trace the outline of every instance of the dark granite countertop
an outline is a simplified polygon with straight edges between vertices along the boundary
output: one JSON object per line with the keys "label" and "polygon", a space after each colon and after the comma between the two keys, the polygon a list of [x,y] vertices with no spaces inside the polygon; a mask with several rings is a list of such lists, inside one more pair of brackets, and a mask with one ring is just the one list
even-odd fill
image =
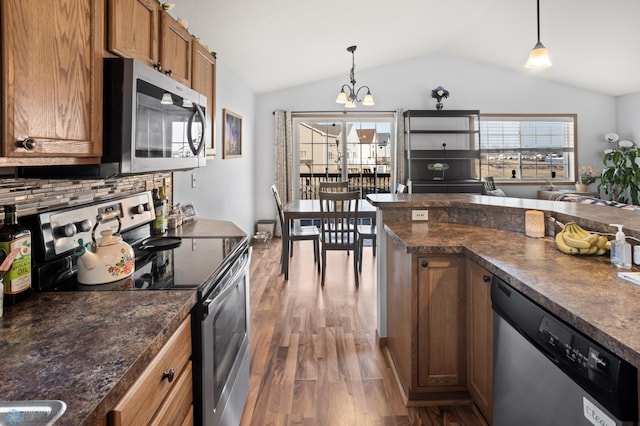
{"label": "dark granite countertop", "polygon": [[[0,389],[0,401],[55,399],[65,401],[68,409],[56,424],[64,425],[95,424],[117,403],[190,312],[197,300],[196,289],[190,290],[121,292],[115,291],[36,293],[14,306],[6,307],[0,321],[0,375],[2,382]],[[231,222],[202,218],[186,225],[169,234],[187,238],[228,237],[245,237],[245,233]]]}
{"label": "dark granite countertop", "polygon": [[569,256],[558,251],[552,238],[547,237],[540,239],[527,237],[524,233],[449,223],[421,222],[395,222],[385,224],[385,229],[411,253],[422,254],[463,254],[506,281],[522,293],[640,369],[640,287],[617,277],[619,270],[611,264],[608,256]]}
{"label": "dark granite countertop", "polygon": [[196,290],[164,291],[119,292],[115,291],[36,293],[14,306],[6,307],[0,322],[0,376],[2,380],[0,400],[58,399],[67,403],[67,410],[56,424],[65,425],[96,424],[117,402],[188,315],[196,301]]}
{"label": "dark granite countertop", "polygon": [[[626,235],[640,238],[640,212],[605,206],[583,204],[572,202],[516,198],[512,197],[498,197],[469,194],[371,194],[367,196],[371,204],[380,209],[394,209],[429,208],[445,210],[478,209],[482,214],[477,216],[479,225],[487,226],[485,219],[497,216],[517,210],[521,211],[523,218],[526,210],[539,210],[545,212],[545,216],[553,216],[562,222],[575,221],[585,228],[602,232],[616,233],[614,228],[607,225],[611,223],[623,224]],[[501,226],[488,226],[493,227],[501,228]]]}
{"label": "dark granite countertop", "polygon": [[246,233],[244,232],[233,223],[228,221],[219,220],[204,218],[197,218],[196,220],[185,224],[175,229],[170,229],[167,235],[188,238],[192,238],[196,237],[201,238],[236,237],[245,237]]}

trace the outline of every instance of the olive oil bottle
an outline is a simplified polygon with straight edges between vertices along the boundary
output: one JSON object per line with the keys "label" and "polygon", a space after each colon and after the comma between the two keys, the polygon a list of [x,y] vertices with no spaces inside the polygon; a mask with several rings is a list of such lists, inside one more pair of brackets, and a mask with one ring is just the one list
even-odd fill
{"label": "olive oil bottle", "polygon": [[151,231],[153,235],[160,235],[165,234],[168,230],[167,198],[164,194],[164,187],[159,188],[161,189],[154,188],[152,192],[154,205],[155,214],[156,218],[152,224],[152,228]]}
{"label": "olive oil bottle", "polygon": [[31,234],[29,230],[17,223],[16,205],[4,205],[4,212],[5,217],[4,223],[0,228],[0,254],[3,258],[15,251],[17,252],[15,259],[11,267],[5,274],[3,278],[4,294],[4,305],[11,305],[16,303],[28,295],[31,289]]}

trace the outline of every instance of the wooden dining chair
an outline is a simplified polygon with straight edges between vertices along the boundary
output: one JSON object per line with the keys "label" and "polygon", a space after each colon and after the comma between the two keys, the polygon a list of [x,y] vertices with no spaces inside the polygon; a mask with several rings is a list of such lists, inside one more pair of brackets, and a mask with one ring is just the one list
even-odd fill
{"label": "wooden dining chair", "polygon": [[344,192],[348,191],[348,187],[349,183],[348,181],[328,182],[319,182],[319,192]]}
{"label": "wooden dining chair", "polygon": [[356,288],[359,284],[359,277],[358,236],[357,227],[358,209],[360,194],[357,190],[350,192],[319,192],[320,204],[323,220],[321,236],[322,248],[321,285],[324,286],[326,270],[326,253],[330,250],[334,250],[353,251],[353,264]]}
{"label": "wooden dining chair", "polygon": [[[284,230],[287,225],[288,227],[288,242],[282,240],[281,257],[281,265],[288,261],[285,256],[284,244],[289,244],[289,249],[290,257],[293,257],[293,241],[313,241],[314,247],[314,261],[317,263],[318,271],[320,271],[319,251],[319,245],[320,231],[315,225],[303,226],[297,226],[285,223],[283,208],[279,194],[275,185],[272,185],[271,188],[276,204],[278,212],[281,229]],[[288,267],[285,273],[285,279],[288,279]]]}

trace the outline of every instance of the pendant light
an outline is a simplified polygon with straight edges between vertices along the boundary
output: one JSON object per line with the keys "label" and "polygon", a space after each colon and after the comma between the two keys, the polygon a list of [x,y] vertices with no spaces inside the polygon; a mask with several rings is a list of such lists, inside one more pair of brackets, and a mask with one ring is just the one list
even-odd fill
{"label": "pendant light", "polygon": [[537,42],[532,50],[530,54],[527,62],[525,65],[526,68],[537,69],[541,69],[549,67],[552,65],[549,57],[547,48],[540,42],[540,0],[537,0]]}
{"label": "pendant light", "polygon": [[[355,108],[357,103],[360,103],[364,106],[372,106],[376,104],[368,86],[362,86],[356,90],[355,85],[356,84],[355,77],[355,57],[354,53],[357,47],[358,46],[349,46],[346,50],[352,54],[352,67],[350,73],[350,84],[344,84],[338,94],[336,101],[337,103],[342,104],[347,108]],[[366,93],[362,101],[358,97],[360,91],[366,89]]]}

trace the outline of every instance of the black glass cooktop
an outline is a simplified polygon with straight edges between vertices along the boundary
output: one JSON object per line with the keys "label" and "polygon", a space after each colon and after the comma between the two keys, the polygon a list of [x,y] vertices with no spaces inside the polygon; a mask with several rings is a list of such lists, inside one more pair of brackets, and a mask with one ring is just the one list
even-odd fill
{"label": "black glass cooktop", "polygon": [[182,238],[178,247],[165,250],[141,250],[134,247],[136,258],[136,267],[133,275],[114,282],[96,285],[84,285],[77,282],[76,274],[58,282],[51,290],[63,291],[86,290],[161,290],[174,289],[174,290],[199,288],[225,272],[246,245],[246,238],[239,237],[229,238]]}

